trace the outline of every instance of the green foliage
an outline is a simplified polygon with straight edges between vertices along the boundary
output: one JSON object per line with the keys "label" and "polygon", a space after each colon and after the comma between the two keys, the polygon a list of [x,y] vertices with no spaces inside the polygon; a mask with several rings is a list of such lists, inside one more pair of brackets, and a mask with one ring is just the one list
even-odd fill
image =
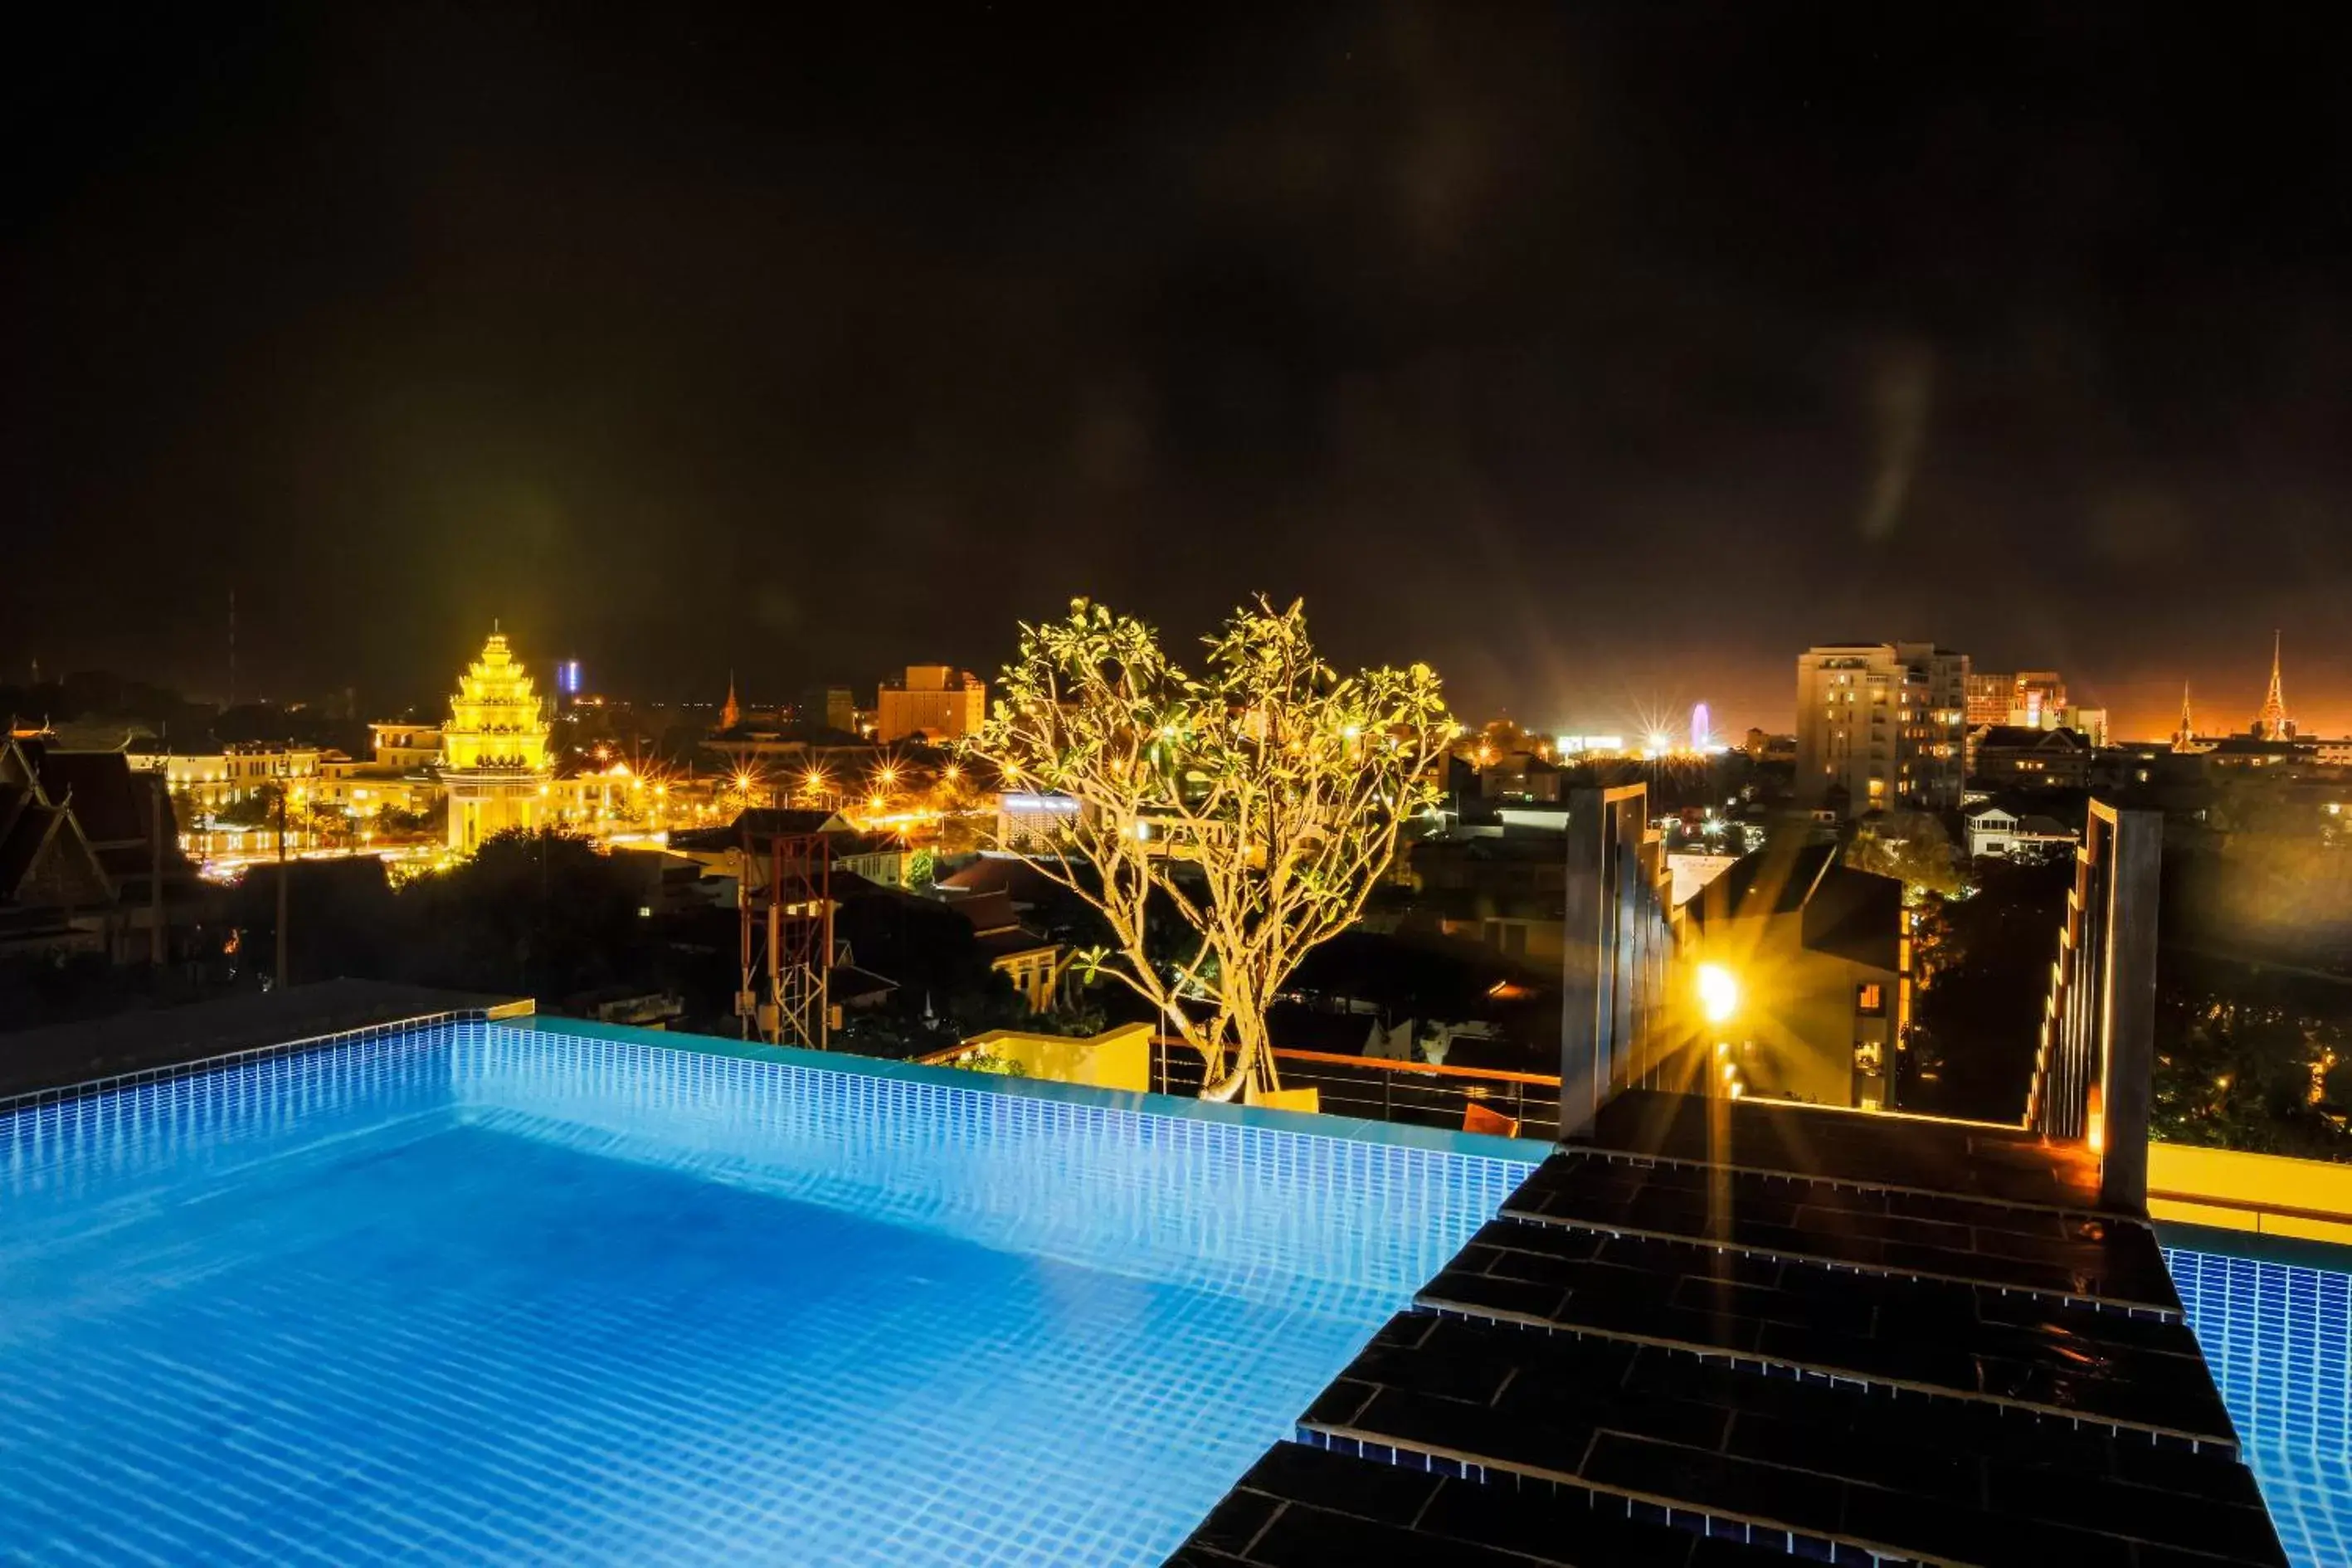
{"label": "green foliage", "polygon": [[388,802],[378,806],[373,820],[373,831],[382,838],[435,838],[446,832],[446,797],[438,797],[431,807],[423,811],[406,811]]}
{"label": "green foliage", "polygon": [[215,823],[222,826],[254,827],[275,824],[278,795],[276,786],[262,786],[224,804],[213,813]]}
{"label": "green foliage", "polygon": [[2151,1125],[2153,1136],[2164,1141],[2308,1158],[2352,1159],[2352,1136],[2345,1127],[2345,1110],[2352,1102],[2352,1023],[2347,1022],[2347,984],[2341,979],[2172,952],[2160,970]]}
{"label": "green foliage", "polygon": [[[1162,1011],[1181,998],[1206,1005],[1204,1017],[1178,1016],[1179,1027],[1210,1064],[1204,1093],[1220,1099],[1273,1079],[1265,1045],[1264,1011],[1304,953],[1352,923],[1394,853],[1399,825],[1434,797],[1429,770],[1454,732],[1434,673],[1423,664],[1340,674],[1315,653],[1299,604],[1279,611],[1261,598],[1208,639],[1197,675],[1172,661],[1148,624],[1080,599],[1066,619],[1024,627],[992,717],[969,748],[1012,788],[1064,795],[1078,802],[1045,868],[1096,908],[1109,929],[1109,941],[1079,956],[1081,975],[1113,975]],[[1154,963],[1149,910],[1172,912],[1182,943],[1172,963]]]}
{"label": "green foliage", "polygon": [[1931,813],[1916,811],[1890,811],[1873,815],[1859,826],[1843,858],[1848,868],[1897,879],[1906,884],[1906,894],[1914,899],[1929,893],[1948,897],[1963,892],[1967,883],[1958,867],[1954,845],[1940,818]]}
{"label": "green foliage", "polygon": [[527,994],[551,1001],[610,984],[647,983],[658,977],[657,958],[637,911],[638,888],[634,877],[584,838],[554,829],[500,833],[485,841],[474,856],[441,875],[418,879],[403,889],[396,899],[408,937],[400,978],[459,989]]}
{"label": "green foliage", "polygon": [[998,1076],[1026,1077],[1025,1071],[1018,1062],[984,1046],[970,1047],[949,1059],[946,1065],[970,1071]]}

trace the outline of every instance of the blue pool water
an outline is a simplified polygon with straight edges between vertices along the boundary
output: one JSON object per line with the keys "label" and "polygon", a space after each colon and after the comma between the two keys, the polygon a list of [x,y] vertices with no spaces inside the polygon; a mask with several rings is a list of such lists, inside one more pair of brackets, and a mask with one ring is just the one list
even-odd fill
{"label": "blue pool water", "polygon": [[1522,1162],[937,1082],[935,1076],[832,1070],[537,1027],[460,1022],[0,1112],[0,1559],[125,1562],[562,1561],[1097,1564],[1157,1562],[1525,1173]]}
{"label": "blue pool water", "polygon": [[2352,1563],[2352,1274],[2286,1263],[2170,1247],[2166,1255],[2183,1301],[2290,1559],[2300,1568],[2341,1568]]}

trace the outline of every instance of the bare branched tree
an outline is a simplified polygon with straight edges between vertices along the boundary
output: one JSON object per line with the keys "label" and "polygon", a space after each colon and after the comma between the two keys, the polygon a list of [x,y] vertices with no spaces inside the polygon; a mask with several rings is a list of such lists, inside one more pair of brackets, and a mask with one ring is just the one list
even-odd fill
{"label": "bare branched tree", "polygon": [[[1081,973],[1114,976],[1152,1005],[1204,1061],[1203,1097],[1221,1100],[1278,1088],[1266,1037],[1265,1009],[1307,952],[1353,924],[1394,854],[1403,821],[1435,798],[1430,771],[1454,732],[1434,672],[1423,664],[1340,676],[1315,655],[1300,604],[1278,612],[1262,598],[1210,638],[1198,677],[1170,661],[1150,626],[1080,599],[1065,620],[1022,627],[1018,659],[1003,672],[1002,700],[970,749],[997,770],[1005,789],[1067,798],[1050,847],[1035,846],[1037,864],[1104,916],[1113,942],[1077,957]],[[1147,956],[1145,914],[1154,890],[1188,929],[1178,956],[1163,968]]]}

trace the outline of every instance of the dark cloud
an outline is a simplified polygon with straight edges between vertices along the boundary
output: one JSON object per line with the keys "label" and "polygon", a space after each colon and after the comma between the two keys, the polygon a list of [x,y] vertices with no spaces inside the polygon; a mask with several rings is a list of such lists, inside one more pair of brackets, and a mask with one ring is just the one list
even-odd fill
{"label": "dark cloud", "polygon": [[1422,6],[1158,10],[1000,5],[717,12],[411,6],[52,17],[12,50],[0,315],[1,658],[118,667],[217,686],[227,593],[236,588],[246,662],[286,685],[430,695],[488,617],[644,692],[872,679],[910,658],[1001,659],[1013,619],[1093,592],[1190,634],[1247,592],[1301,593],[1343,657],[1431,658],[1470,707],[1595,728],[1707,697],[1724,724],[1786,721],[1790,655],[1824,636],[1934,636],[1999,665],[2059,664],[2136,720],[2166,721],[2186,677],[2223,713],[2258,701],[2269,627],[2283,625],[2305,714],[2352,729],[2345,580],[2352,566],[2352,301],[2347,301],[2347,118],[2326,44],[2283,12],[2169,21],[2111,9]]}

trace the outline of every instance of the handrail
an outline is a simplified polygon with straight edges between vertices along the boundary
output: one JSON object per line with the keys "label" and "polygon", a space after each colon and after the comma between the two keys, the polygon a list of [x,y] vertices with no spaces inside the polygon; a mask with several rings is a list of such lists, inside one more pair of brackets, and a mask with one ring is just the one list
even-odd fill
{"label": "handrail", "polygon": [[[1492,1069],[1284,1048],[1277,1048],[1271,1054],[1284,1061],[1327,1063],[1352,1068],[1436,1077],[1475,1079],[1485,1082],[1508,1082],[1556,1089],[1560,1081],[1557,1077],[1504,1069]],[[944,1066],[971,1047],[968,1044],[961,1043],[909,1060],[915,1066]],[[1156,1036],[1152,1043],[1158,1047],[1178,1047],[1186,1044],[1177,1037]]]}
{"label": "handrail", "polygon": [[[1485,1081],[1516,1082],[1556,1089],[1561,1080],[1556,1076],[1412,1061],[1277,1047],[1272,1054],[1279,1060],[1328,1063],[1351,1067],[1437,1077],[1468,1078]],[[1184,1043],[1175,1038],[1162,1037],[1160,1043],[1174,1045]]]}
{"label": "handrail", "polygon": [[[1541,1074],[1286,1048],[1274,1053],[1284,1061],[1285,1082],[1319,1091],[1321,1110],[1328,1114],[1440,1127],[1462,1126],[1478,1110],[1507,1118],[1519,1130],[1517,1135],[1548,1140],[1558,1135],[1559,1080]],[[1199,1055],[1176,1037],[1155,1037],[1152,1053],[1153,1085],[1161,1092],[1189,1093],[1199,1083]]]}

